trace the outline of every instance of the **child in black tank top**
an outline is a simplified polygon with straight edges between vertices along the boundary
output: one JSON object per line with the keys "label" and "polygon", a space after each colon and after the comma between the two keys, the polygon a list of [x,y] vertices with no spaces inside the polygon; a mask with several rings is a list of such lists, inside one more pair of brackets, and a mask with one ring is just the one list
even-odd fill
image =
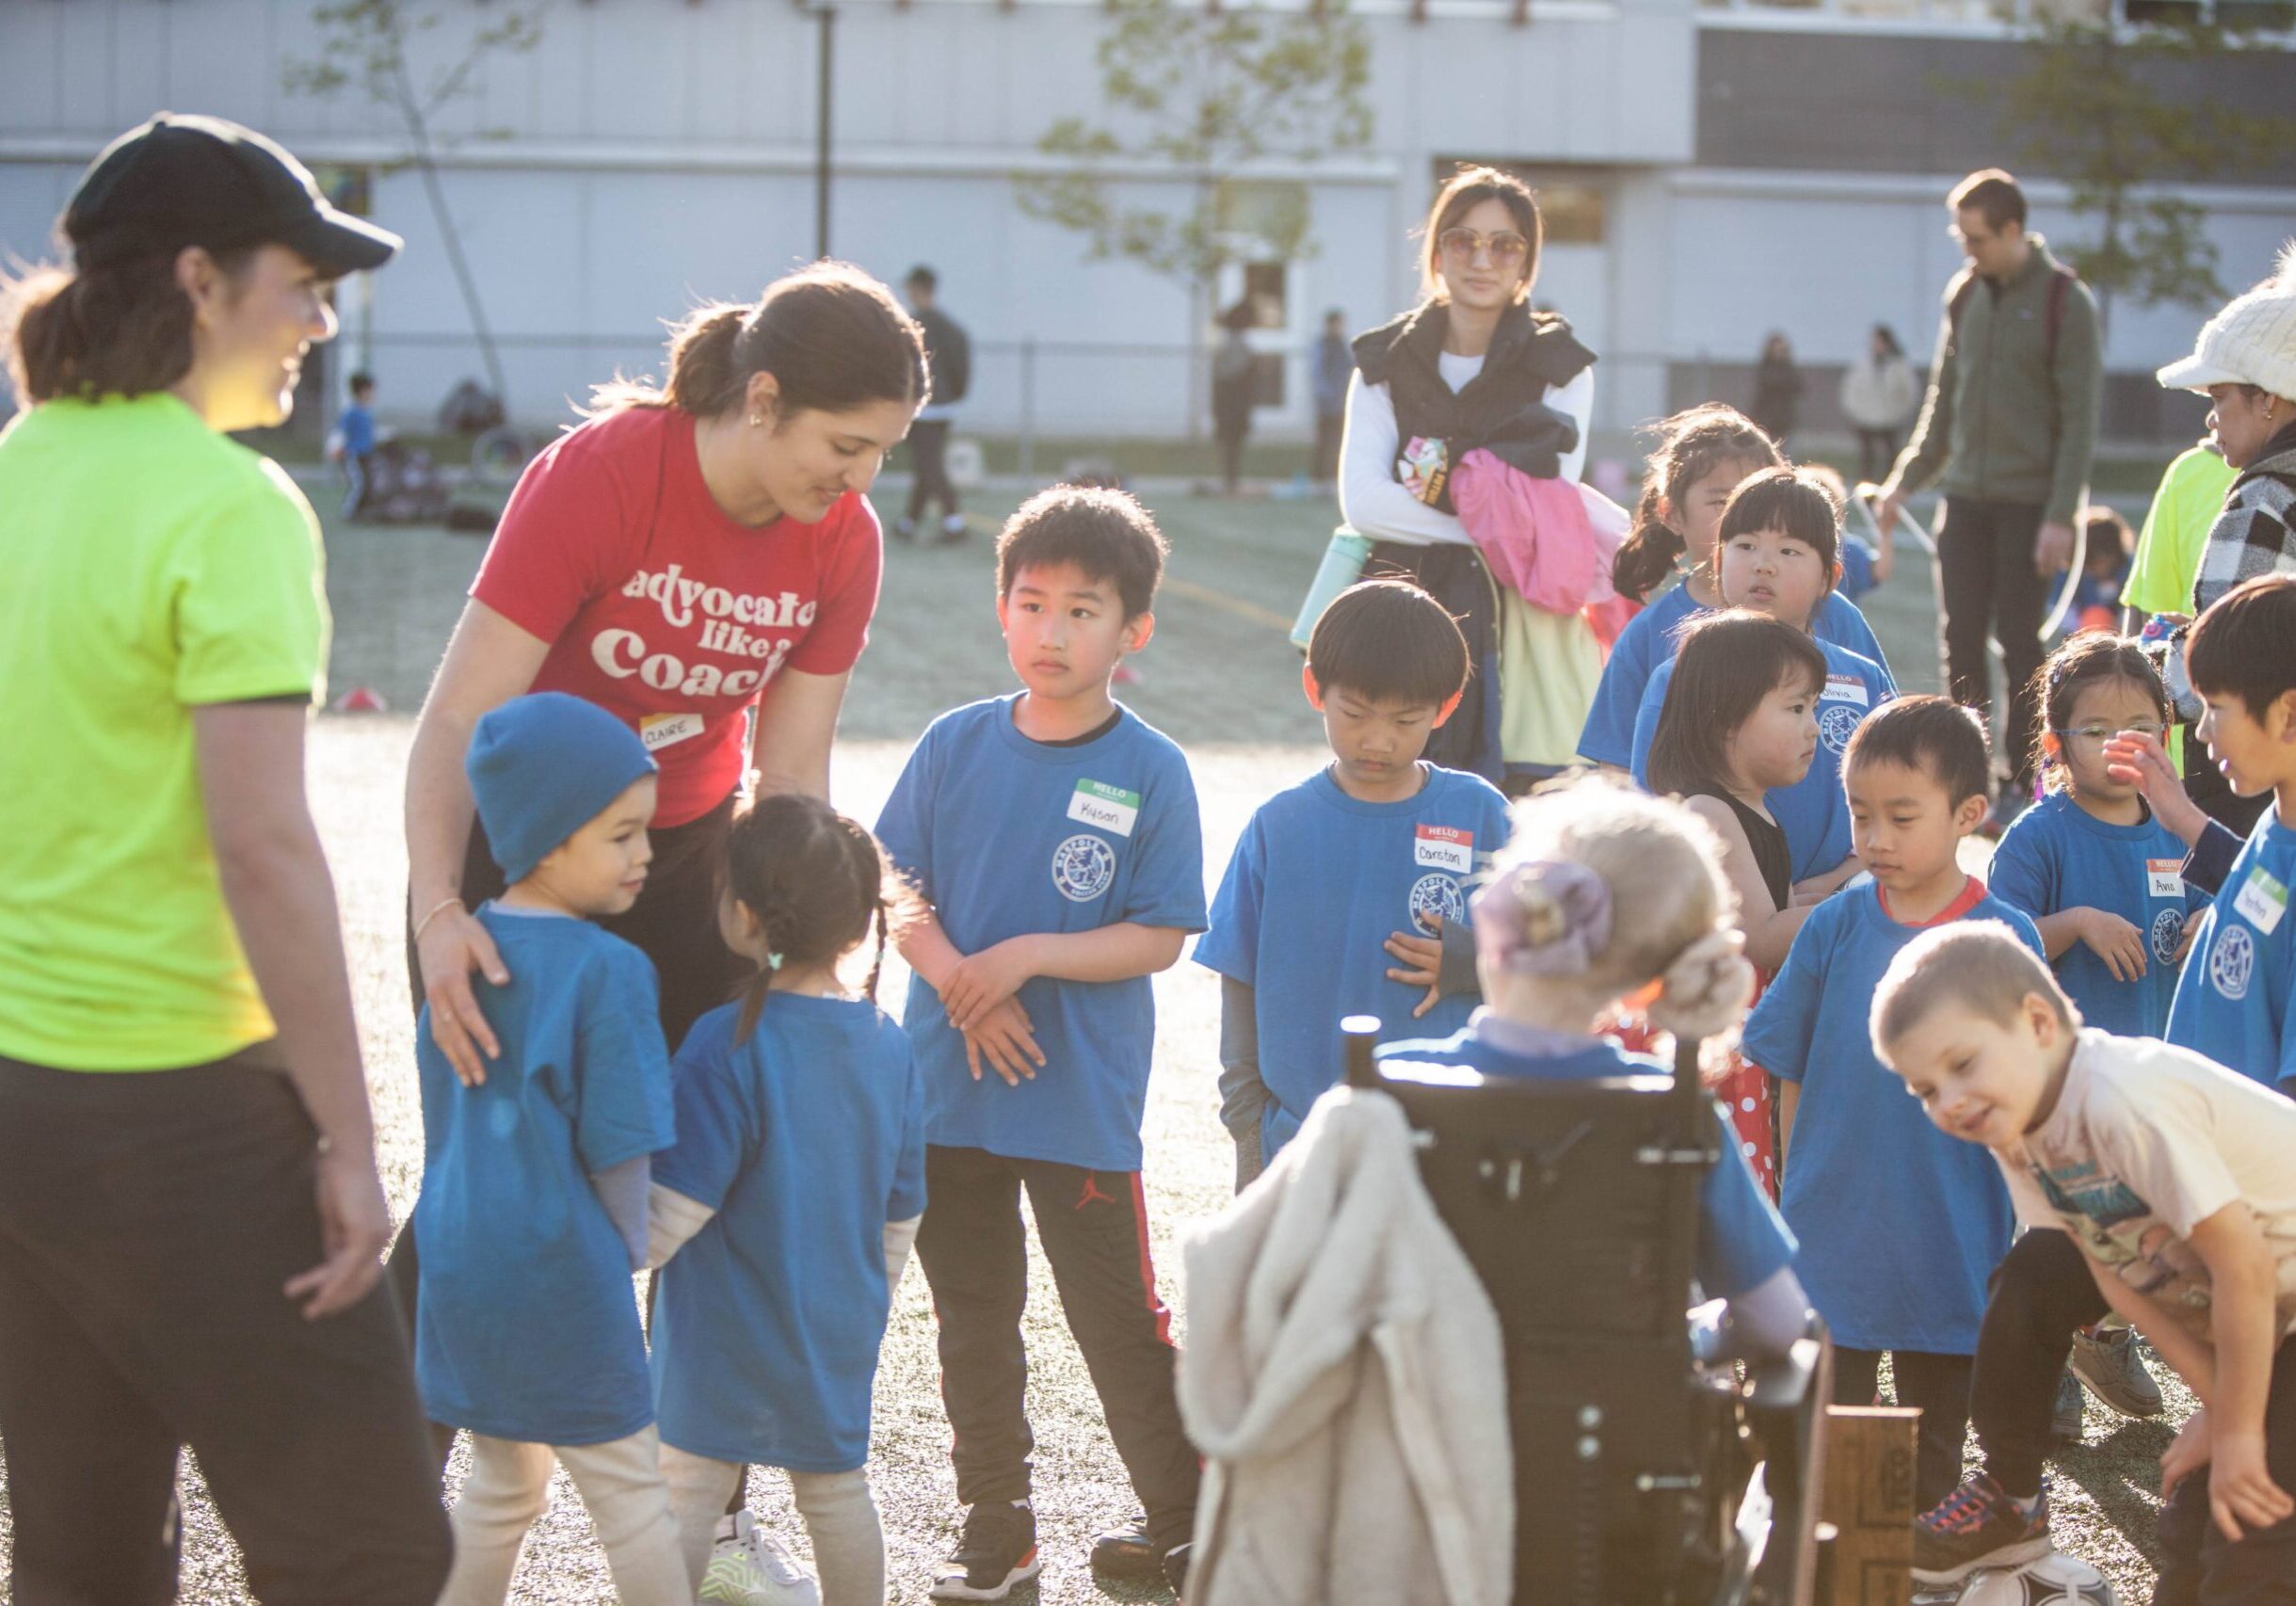
{"label": "child in black tank top", "polygon": [[[1725,610],[1686,622],[1647,766],[1652,789],[1678,795],[1714,830],[1723,846],[1725,873],[1739,896],[1736,923],[1749,958],[1765,977],[1780,966],[1809,909],[1791,903],[1790,858],[1785,833],[1765,805],[1766,793],[1798,783],[1808,770],[1819,739],[1818,704],[1826,681],[1826,661],[1806,634],[1770,617],[1746,610]],[[1735,1062],[1719,1086],[1757,1175],[1774,1193],[1777,1186],[1769,1081],[1760,1071]]]}

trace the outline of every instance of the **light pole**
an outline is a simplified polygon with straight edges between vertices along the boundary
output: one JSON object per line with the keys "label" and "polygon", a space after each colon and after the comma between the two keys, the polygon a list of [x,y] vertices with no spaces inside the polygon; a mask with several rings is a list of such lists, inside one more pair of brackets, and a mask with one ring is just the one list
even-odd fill
{"label": "light pole", "polygon": [[826,4],[807,4],[802,6],[817,23],[817,115],[815,154],[815,255],[818,260],[831,255],[831,164],[833,135],[833,79],[835,7]]}

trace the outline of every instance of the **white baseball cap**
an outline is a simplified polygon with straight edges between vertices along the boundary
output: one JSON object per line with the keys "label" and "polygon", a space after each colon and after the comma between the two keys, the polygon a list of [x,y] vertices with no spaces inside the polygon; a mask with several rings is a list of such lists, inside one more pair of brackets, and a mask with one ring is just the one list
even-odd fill
{"label": "white baseball cap", "polygon": [[2203,327],[2192,355],[2158,370],[2158,381],[2165,388],[2204,391],[2216,384],[2240,383],[2256,385],[2273,395],[2296,399],[2296,240],[2284,247],[2273,277],[2231,301]]}

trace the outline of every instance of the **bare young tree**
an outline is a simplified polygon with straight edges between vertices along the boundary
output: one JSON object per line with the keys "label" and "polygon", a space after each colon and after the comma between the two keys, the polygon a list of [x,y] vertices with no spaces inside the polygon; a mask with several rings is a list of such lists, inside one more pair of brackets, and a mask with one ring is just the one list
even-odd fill
{"label": "bare young tree", "polygon": [[439,130],[441,113],[476,92],[479,69],[492,56],[528,52],[540,41],[546,5],[487,7],[481,23],[456,37],[441,39],[439,30],[451,20],[461,29],[467,8],[397,0],[332,0],[314,8],[312,18],[322,38],[318,56],[286,60],[281,78],[288,92],[327,99],[356,92],[387,111],[397,123],[407,150],[396,164],[417,169],[462,297],[492,392],[499,402],[507,404],[506,379],[475,279],[471,270],[443,190],[438,158],[458,142]]}

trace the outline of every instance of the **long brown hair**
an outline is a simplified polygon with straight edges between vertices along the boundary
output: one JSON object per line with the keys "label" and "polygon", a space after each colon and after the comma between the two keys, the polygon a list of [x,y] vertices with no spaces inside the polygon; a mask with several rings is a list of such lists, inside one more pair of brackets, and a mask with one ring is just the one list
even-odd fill
{"label": "long brown hair", "polygon": [[1687,795],[1700,784],[1728,779],[1726,743],[1774,690],[1791,683],[1806,685],[1813,701],[1822,693],[1827,676],[1826,659],[1809,634],[1769,616],[1743,609],[1727,609],[1688,620],[1678,634],[1679,647],[1647,761],[1647,776],[1654,792]]}
{"label": "long brown hair", "polygon": [[631,407],[674,407],[699,417],[718,417],[744,406],[750,378],[770,372],[778,382],[781,417],[811,410],[843,411],[879,400],[922,405],[929,387],[921,328],[883,283],[863,270],[847,264],[824,260],[777,280],[754,304],[714,303],[698,308],[673,328],[669,346],[669,376],[664,386],[619,377],[594,390],[589,411],[594,415]]}
{"label": "long brown hair", "polygon": [[[169,389],[192,368],[193,303],[176,280],[177,252],[153,252],[94,269],[43,268],[0,283],[0,329],[8,330],[8,371],[20,397],[30,404],[63,398],[92,400],[110,393],[129,397]],[[258,247],[249,246],[209,252],[234,292]]]}
{"label": "long brown hair", "polygon": [[772,959],[745,987],[736,1037],[749,1036],[779,970],[835,964],[875,933],[875,950],[863,989],[874,1002],[887,941],[923,908],[914,891],[894,873],[880,845],[866,828],[808,794],[782,793],[765,795],[734,819],[726,843],[726,891],[756,918]]}
{"label": "long brown hair", "polygon": [[1724,404],[1710,403],[1672,415],[1648,427],[1652,440],[1630,535],[1614,557],[1613,583],[1618,593],[1639,602],[1666,578],[1685,550],[1684,537],[1667,519],[1681,519],[1681,504],[1692,487],[1726,463],[1743,463],[1758,468],[1781,465],[1785,459],[1774,441],[1742,413]]}
{"label": "long brown hair", "polygon": [[1495,168],[1464,164],[1436,197],[1421,227],[1421,299],[1438,299],[1444,294],[1440,271],[1440,234],[1484,201],[1497,201],[1509,210],[1528,247],[1517,300],[1526,297],[1535,281],[1543,241],[1543,221],[1533,191],[1521,179]]}

